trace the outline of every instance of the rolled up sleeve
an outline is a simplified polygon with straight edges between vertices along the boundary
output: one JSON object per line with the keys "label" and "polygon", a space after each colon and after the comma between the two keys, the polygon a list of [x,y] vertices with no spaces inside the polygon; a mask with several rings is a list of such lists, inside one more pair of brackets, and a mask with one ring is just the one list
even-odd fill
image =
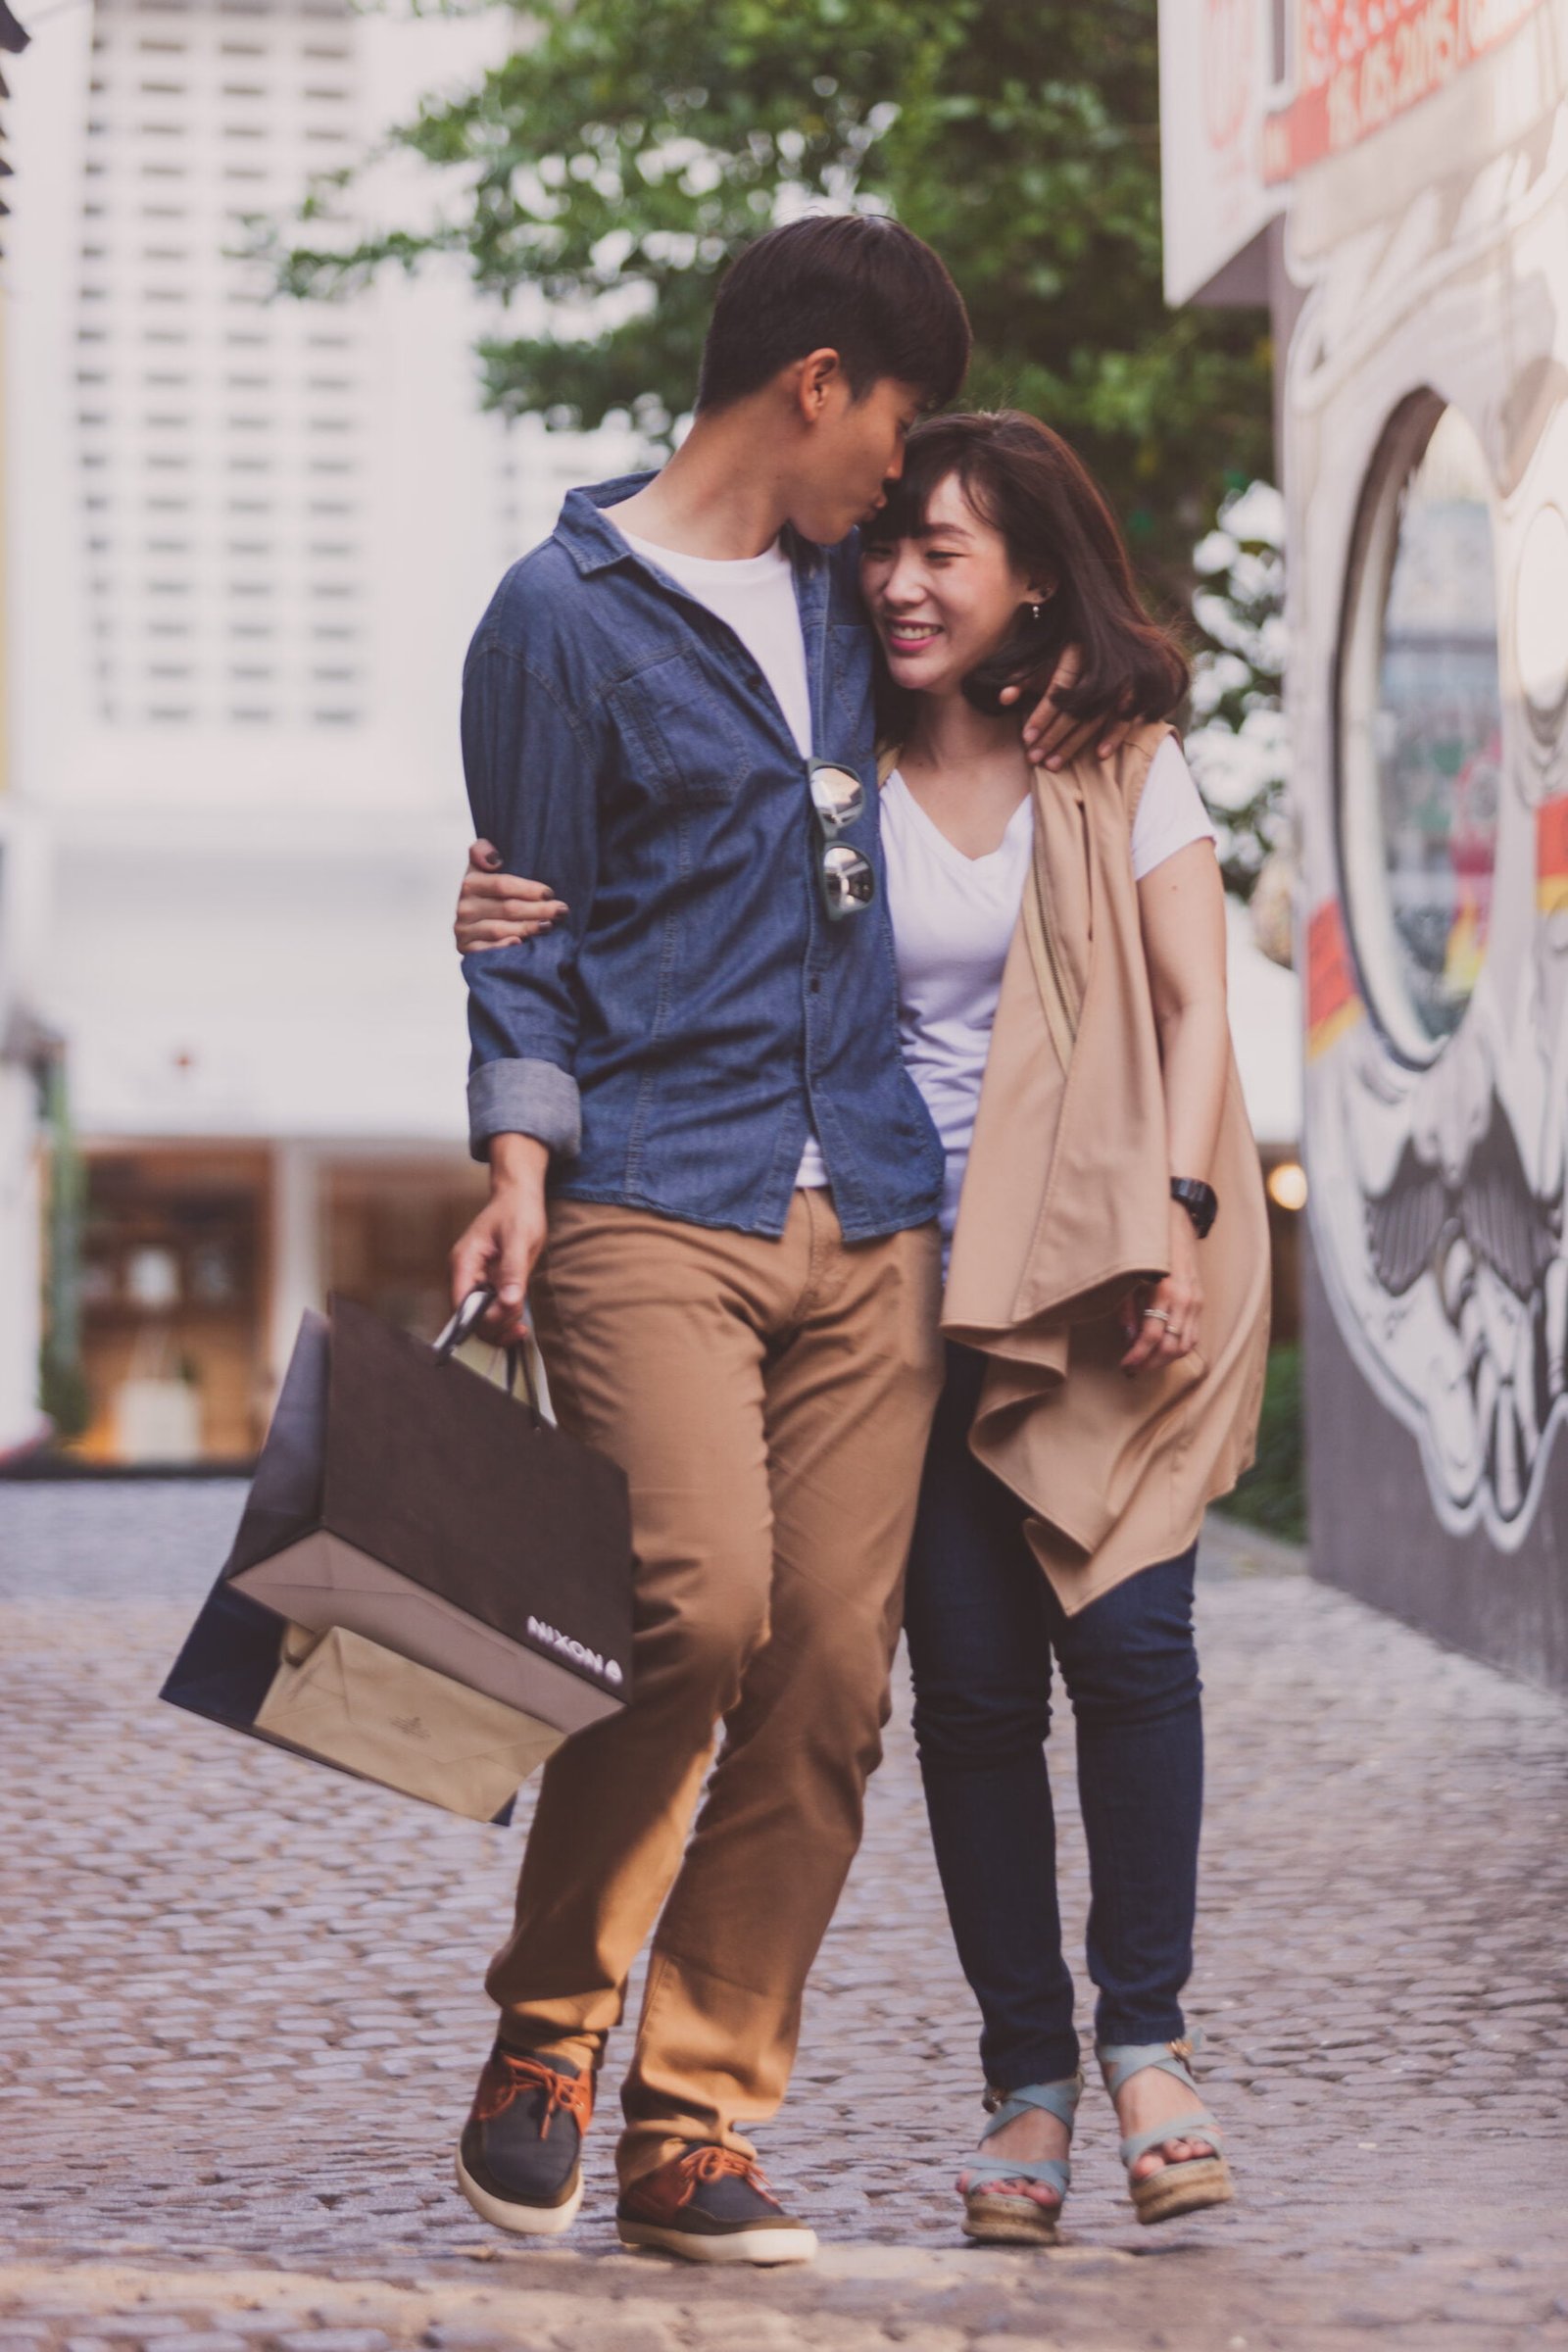
{"label": "rolled up sleeve", "polygon": [[562,689],[515,648],[480,627],[465,667],[462,729],[466,781],[475,828],[498,847],[508,871],[544,881],[569,909],[549,932],[464,957],[471,1052],[468,1092],[469,1150],[484,1160],[492,1136],[514,1132],[536,1137],[558,1157],[574,1157],[580,1148],[580,1108],[574,1064],[579,1025],[573,973],[593,896],[598,862],[598,716],[571,710]]}

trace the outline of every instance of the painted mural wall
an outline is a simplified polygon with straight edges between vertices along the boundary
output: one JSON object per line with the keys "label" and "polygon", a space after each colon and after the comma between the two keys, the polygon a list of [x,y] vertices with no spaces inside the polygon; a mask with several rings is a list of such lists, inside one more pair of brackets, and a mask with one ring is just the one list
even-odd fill
{"label": "painted mural wall", "polygon": [[1568,1115],[1568,115],[1560,79],[1523,107],[1513,134],[1423,177],[1397,205],[1310,251],[1311,215],[1293,217],[1292,275],[1308,288],[1288,365],[1286,471],[1297,550],[1293,691],[1300,770],[1308,1025],[1307,1128],[1313,1240],[1328,1298],[1349,1354],[1378,1396],[1416,1439],[1433,1514],[1453,1535],[1479,1528],[1505,1552],[1526,1543],[1568,1410],[1568,1239],[1564,1219]]}
{"label": "painted mural wall", "polygon": [[[1568,1573],[1548,1496],[1568,1471],[1568,100],[1561,9],[1539,7],[1506,44],[1374,142],[1299,183],[1286,228],[1286,267],[1305,298],[1286,365],[1286,474],[1293,526],[1293,698],[1302,835],[1302,956],[1307,984],[1307,1157],[1316,1264],[1338,1342],[1379,1402],[1412,1438],[1435,1532],[1458,1540],[1503,1617],[1522,1606],[1532,1635],[1489,1619],[1478,1592],[1440,1627],[1549,1680],[1568,1680]],[[1425,1619],[1418,1495],[1404,1495],[1406,1568],[1394,1598]],[[1326,1534],[1344,1581],[1360,1583],[1355,1537],[1327,1495]],[[1374,1502],[1360,1526],[1375,1546],[1384,1512]],[[1487,1557],[1521,1556],[1522,1578]],[[1346,1469],[1324,1459],[1321,1488]]]}
{"label": "painted mural wall", "polygon": [[1269,285],[1281,357],[1282,460],[1289,517],[1292,741],[1300,857],[1298,956],[1307,1005],[1305,1133],[1312,1260],[1308,1382],[1315,1567],[1441,1633],[1541,1678],[1568,1685],[1568,0],[1165,0],[1161,46],[1250,60],[1250,94],[1218,126],[1162,97],[1162,130],[1185,148],[1166,196],[1174,222],[1172,296],[1231,300]]}

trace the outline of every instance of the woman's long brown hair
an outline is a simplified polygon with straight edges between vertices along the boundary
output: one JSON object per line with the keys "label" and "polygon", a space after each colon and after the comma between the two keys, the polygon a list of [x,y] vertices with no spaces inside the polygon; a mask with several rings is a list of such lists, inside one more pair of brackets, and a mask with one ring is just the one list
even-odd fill
{"label": "woman's long brown hair", "polygon": [[[1075,718],[1108,710],[1149,719],[1164,718],[1180,705],[1189,687],[1189,662],[1175,635],[1143,611],[1126,547],[1099,486],[1066,442],[1047,424],[1019,411],[940,416],[915,425],[906,442],[904,472],[866,535],[873,543],[917,535],[926,529],[930,499],[941,481],[956,476],[977,517],[1003,535],[1015,569],[1055,582],[1037,623],[1021,606],[1016,622],[995,654],[964,679],[964,692],[978,707],[995,712],[1005,686],[1024,689],[1016,707],[1020,723],[1046,689],[1066,647],[1077,647],[1082,664],[1075,683],[1056,697],[1058,708]],[[883,731],[895,739],[907,730],[910,701],[882,673]]]}

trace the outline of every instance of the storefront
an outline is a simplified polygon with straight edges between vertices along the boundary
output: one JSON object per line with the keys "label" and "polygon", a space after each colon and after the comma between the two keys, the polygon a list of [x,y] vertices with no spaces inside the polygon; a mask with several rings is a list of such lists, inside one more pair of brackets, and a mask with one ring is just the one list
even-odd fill
{"label": "storefront", "polygon": [[1161,13],[1171,297],[1270,301],[1276,330],[1284,488],[1290,516],[1291,719],[1300,858],[1297,962],[1305,977],[1308,1414],[1314,1567],[1467,1648],[1544,1680],[1568,1685],[1568,9],[1558,0],[1387,0],[1381,11],[1317,0],[1252,8],[1243,0],[1168,1]]}
{"label": "storefront", "polygon": [[451,937],[452,903],[468,837],[456,707],[466,641],[505,567],[551,527],[567,483],[624,469],[625,434],[586,441],[480,412],[471,357],[484,310],[459,274],[395,275],[349,305],[280,304],[235,239],[236,181],[249,209],[286,220],[316,168],[333,164],[490,53],[496,25],[451,15],[363,14],[336,0],[256,8],[244,0],[94,0],[40,9],[4,129],[17,194],[4,227],[0,478],[12,589],[0,625],[0,1463],[26,1474],[46,1441],[100,1465],[225,1465],[254,1452],[303,1312],[337,1288],[416,1331],[440,1327],[450,1247],[484,1189],[466,1145],[464,991]]}
{"label": "storefront", "polygon": [[76,1281],[87,1425],[72,1451],[100,1464],[221,1467],[244,1464],[258,1451],[302,1310],[338,1292],[430,1337],[446,1316],[446,1255],[483,1194],[482,1174],[461,1152],[247,1142],[91,1145],[83,1154],[83,1205]]}

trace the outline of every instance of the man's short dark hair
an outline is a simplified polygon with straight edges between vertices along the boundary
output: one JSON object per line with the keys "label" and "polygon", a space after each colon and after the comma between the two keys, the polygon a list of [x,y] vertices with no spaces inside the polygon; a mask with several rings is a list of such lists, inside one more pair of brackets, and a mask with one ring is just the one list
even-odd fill
{"label": "man's short dark hair", "polygon": [[964,304],[936,252],[899,223],[879,215],[811,216],[773,229],[742,251],[721,281],[704,352],[697,402],[699,412],[721,409],[759,390],[791,363],[824,347],[838,352],[857,400],[881,380],[893,379],[918,387],[928,408],[942,407],[956,396],[966,372],[972,338]]}

